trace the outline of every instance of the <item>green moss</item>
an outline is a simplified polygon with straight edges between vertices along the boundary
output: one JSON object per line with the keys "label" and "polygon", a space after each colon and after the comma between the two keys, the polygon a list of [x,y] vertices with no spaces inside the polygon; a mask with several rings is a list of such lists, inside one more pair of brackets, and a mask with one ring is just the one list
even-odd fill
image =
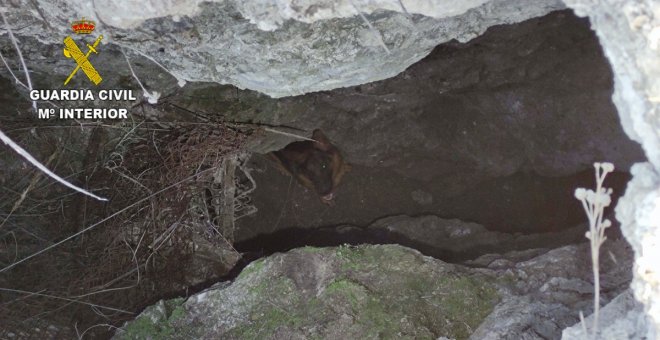
{"label": "green moss", "polygon": [[238,277],[238,279],[243,278],[248,275],[255,272],[261,271],[264,267],[265,259],[260,259],[252,262],[244,268],[241,272]]}
{"label": "green moss", "polygon": [[324,248],[308,246],[306,246],[298,249],[301,251],[307,253],[320,253],[324,251]]}
{"label": "green moss", "polygon": [[[223,338],[252,339],[268,338],[274,334],[285,336],[293,334],[305,334],[308,338],[328,336],[338,330],[333,327],[341,327],[341,333],[350,338],[380,339],[403,338],[431,339],[440,336],[459,339],[466,339],[491,311],[499,298],[493,284],[486,277],[457,270],[452,266],[439,264],[424,258],[402,247],[344,246],[334,250],[337,265],[348,270],[336,273],[335,280],[328,284],[319,296],[312,287],[295,286],[297,282],[280,272],[277,276],[261,275],[244,276],[259,271],[268,271],[263,260],[252,262],[240,275],[246,279],[242,282],[248,290],[242,314],[245,319],[223,334]],[[136,323],[131,331],[138,335],[122,338],[176,338],[195,330],[187,330],[177,322],[174,330],[169,322],[182,317],[184,310],[180,300],[178,304],[168,306],[167,322],[150,322],[149,318]],[[319,248],[307,247],[302,251],[316,253]]]}
{"label": "green moss", "polygon": [[249,291],[251,294],[259,299],[263,299],[263,297],[271,296],[280,297],[289,295],[294,292],[294,288],[292,283],[289,278],[284,277],[280,277],[272,280],[265,279],[257,280],[258,284],[250,287]]}
{"label": "green moss", "polygon": [[366,291],[365,287],[357,283],[350,281],[346,279],[340,279],[334,281],[327,286],[324,292],[325,295],[338,295],[344,298],[349,302],[351,307],[354,311],[358,309],[360,301],[364,299],[366,295]]}
{"label": "green moss", "polygon": [[182,304],[177,306],[172,310],[169,320],[170,321],[175,321],[182,318],[185,314],[185,309],[184,309]]}
{"label": "green moss", "polygon": [[364,247],[356,247],[348,245],[342,245],[337,247],[336,254],[337,258],[341,260],[341,268],[344,270],[352,270],[359,271],[363,266],[362,264],[364,261],[363,253]]}
{"label": "green moss", "polygon": [[[461,339],[468,337],[492,310],[500,298],[494,286],[482,277],[473,277],[460,274],[445,274],[434,272],[424,273],[426,264],[418,255],[400,247],[391,247],[387,248],[366,246],[355,247],[341,246],[335,251],[341,267],[345,272],[343,277],[331,283],[326,289],[326,293],[340,296],[350,305],[357,323],[364,325],[369,331],[366,337],[375,338],[399,337],[407,334],[411,336],[422,336],[443,335]],[[383,281],[375,281],[367,287],[359,280],[354,279],[367,272],[378,272]],[[406,317],[427,328],[429,333],[425,333],[421,328],[410,328],[405,321]],[[396,262],[389,262],[384,259],[396,259]]]}
{"label": "green moss", "polygon": [[[447,276],[438,281],[435,289],[425,290],[428,294],[427,300],[430,305],[436,307],[430,309],[440,314],[438,317],[443,317],[448,321],[445,328],[439,331],[449,332],[456,338],[461,339],[468,338],[472,332],[492,310],[499,299],[496,289],[492,285],[482,278],[477,277],[459,276]],[[425,287],[429,283],[424,283],[419,287]]]}
{"label": "green moss", "polygon": [[499,276],[497,281],[502,285],[506,287],[513,288],[516,286],[518,280],[516,275],[512,273],[506,273],[500,277]]}
{"label": "green moss", "polygon": [[291,280],[285,277],[272,281],[263,282],[254,289],[261,297],[265,297],[269,302],[260,305],[250,312],[250,322],[242,324],[228,332],[228,338],[252,339],[259,339],[266,338],[281,327],[288,327],[295,328],[300,326],[309,321],[314,314],[313,309],[321,306],[318,302],[315,304],[310,301],[301,304],[301,299]]}
{"label": "green moss", "polygon": [[[333,281],[327,286],[324,292],[324,298],[326,302],[333,302],[334,306],[343,305],[347,302],[352,309],[350,313],[356,318],[356,323],[363,325],[368,331],[366,338],[395,338],[400,331],[399,326],[399,320],[402,316],[394,307],[382,302],[380,298],[374,294],[361,284],[344,278]],[[337,301],[339,298],[346,301]]]}
{"label": "green moss", "polygon": [[229,334],[229,338],[254,339],[259,339],[266,338],[280,327],[295,327],[303,323],[303,318],[292,311],[295,314],[291,314],[277,307],[272,307],[262,312],[252,316],[255,321],[242,325],[232,330]]}
{"label": "green moss", "polygon": [[403,316],[400,311],[396,312],[392,307],[378,298],[370,296],[367,301],[357,321],[367,326],[369,331],[368,336],[370,338],[398,338],[397,334],[400,333],[400,320]]}
{"label": "green moss", "polygon": [[152,308],[146,311],[133,321],[127,324],[117,335],[120,339],[144,339],[151,338],[155,339],[166,338],[172,338],[175,334],[175,329],[171,323],[185,316],[185,311],[183,306],[184,298],[178,298],[163,302],[149,308]]}

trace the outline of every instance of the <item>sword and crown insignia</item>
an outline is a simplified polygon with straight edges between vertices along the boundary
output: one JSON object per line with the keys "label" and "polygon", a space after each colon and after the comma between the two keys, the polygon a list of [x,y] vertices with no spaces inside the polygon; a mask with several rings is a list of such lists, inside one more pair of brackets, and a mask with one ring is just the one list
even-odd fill
{"label": "sword and crown insignia", "polygon": [[82,20],[80,20],[72,22],[71,27],[75,34],[91,34],[94,30],[96,26],[95,22],[90,20],[86,20],[85,17],[82,17]]}
{"label": "sword and crown insignia", "polygon": [[[64,39],[64,46],[63,53],[65,57],[73,59],[76,64],[76,66],[65,81],[63,85],[67,85],[76,73],[81,69],[93,84],[97,85],[103,80],[99,73],[90,62],[89,57],[92,53],[98,54],[97,48],[104,36],[100,35],[93,44],[86,44],[88,49],[85,54],[70,36],[68,36]],[[82,20],[74,21],[71,25],[71,27],[76,34],[91,34],[94,30],[96,26],[94,22],[90,20],[86,20],[83,16]]]}

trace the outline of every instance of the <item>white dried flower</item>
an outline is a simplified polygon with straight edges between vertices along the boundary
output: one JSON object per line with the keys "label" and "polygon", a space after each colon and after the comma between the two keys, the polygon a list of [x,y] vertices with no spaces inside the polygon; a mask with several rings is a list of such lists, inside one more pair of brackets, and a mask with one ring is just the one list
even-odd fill
{"label": "white dried flower", "polygon": [[[599,256],[599,248],[607,238],[604,234],[606,228],[610,227],[612,223],[609,219],[605,219],[599,222],[604,216],[604,208],[610,205],[612,190],[611,188],[603,188],[602,185],[608,173],[614,171],[614,166],[609,162],[599,163],[594,163],[596,182],[596,191],[577,188],[574,195],[577,199],[582,201],[584,210],[588,216],[589,222],[589,231],[585,232],[585,237],[591,241],[592,264],[594,265],[594,288],[595,292],[594,303],[594,338],[597,330],[600,302],[600,292],[598,260]],[[586,327],[581,314],[582,324],[586,333]]]}
{"label": "white dried flower", "polygon": [[603,190],[598,194],[594,194],[594,198],[595,198],[593,202],[595,204],[600,204],[604,207],[605,207],[609,206],[611,202],[611,198],[609,194]]}
{"label": "white dried flower", "polygon": [[593,190],[589,189],[587,190],[586,191],[586,201],[590,204],[594,203],[596,199],[596,194]]}
{"label": "white dried flower", "polygon": [[605,173],[613,172],[614,168],[614,166],[613,164],[608,162],[603,162],[605,163],[601,163],[601,167]]}

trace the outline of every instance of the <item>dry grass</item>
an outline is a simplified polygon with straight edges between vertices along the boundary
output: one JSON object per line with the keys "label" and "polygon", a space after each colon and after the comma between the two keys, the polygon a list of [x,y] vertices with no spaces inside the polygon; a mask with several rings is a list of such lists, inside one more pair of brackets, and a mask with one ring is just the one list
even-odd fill
{"label": "dry grass", "polygon": [[[120,323],[133,317],[133,313],[165,296],[180,293],[190,286],[226,273],[239,256],[231,246],[234,219],[255,212],[248,195],[256,187],[245,165],[249,155],[242,149],[251,131],[231,127],[221,123],[183,124],[123,123],[119,126],[34,127],[24,130],[24,122],[16,120],[6,130],[41,160],[56,154],[50,161],[52,167],[61,173],[70,173],[69,180],[82,186],[98,188],[111,201],[105,204],[65,190],[34,171],[24,174],[17,168],[8,167],[0,182],[3,187],[0,203],[0,221],[5,221],[0,230],[0,266],[6,268],[31,255],[38,254],[7,270],[0,279],[0,317],[3,321],[0,337],[7,337],[8,332],[36,335],[36,327],[57,337],[83,336],[92,338],[108,336]],[[15,155],[1,149],[0,162],[16,165]],[[200,262],[199,251],[214,251],[211,262]],[[86,145],[86,150],[79,150],[81,145]],[[233,175],[227,176],[228,168]]]}

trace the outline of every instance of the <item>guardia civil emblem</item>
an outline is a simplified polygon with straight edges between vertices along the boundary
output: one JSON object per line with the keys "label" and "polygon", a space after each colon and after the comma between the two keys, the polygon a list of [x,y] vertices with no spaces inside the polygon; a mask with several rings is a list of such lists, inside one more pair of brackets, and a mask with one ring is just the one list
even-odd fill
{"label": "guardia civil emblem", "polygon": [[[82,69],[83,72],[91,82],[97,85],[102,81],[102,77],[92,64],[89,58],[92,53],[98,54],[97,48],[103,37],[102,35],[99,35],[91,46],[88,42],[86,45],[88,51],[84,54],[75,41],[69,35],[64,40],[64,48],[63,52],[66,57],[72,59],[76,65],[68,77],[64,82],[64,86],[68,84],[72,78],[76,75],[78,71]],[[75,21],[70,25],[75,34],[83,36],[90,35],[95,29],[95,22],[87,20],[83,16],[82,20]]]}

